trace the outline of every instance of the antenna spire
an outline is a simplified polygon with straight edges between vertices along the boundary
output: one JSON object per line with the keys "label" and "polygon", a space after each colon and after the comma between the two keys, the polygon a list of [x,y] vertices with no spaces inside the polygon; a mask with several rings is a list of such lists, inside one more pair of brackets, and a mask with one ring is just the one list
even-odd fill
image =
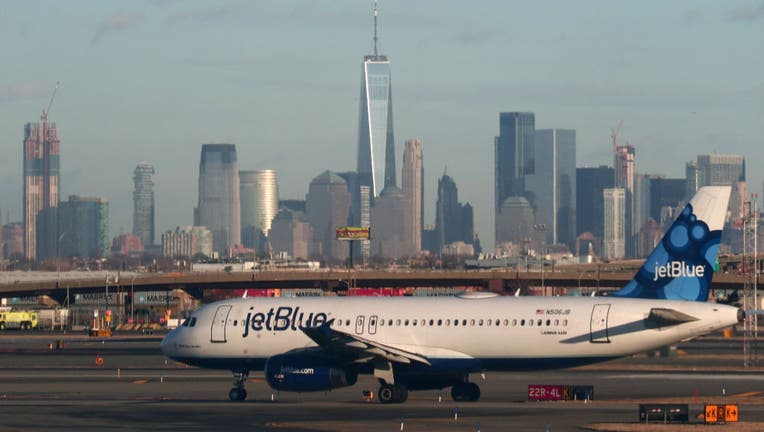
{"label": "antenna spire", "polygon": [[378,17],[377,0],[375,0],[374,3],[374,34],[373,41],[374,45],[373,52],[374,57],[378,57],[378,48],[377,50],[378,36],[377,27]]}

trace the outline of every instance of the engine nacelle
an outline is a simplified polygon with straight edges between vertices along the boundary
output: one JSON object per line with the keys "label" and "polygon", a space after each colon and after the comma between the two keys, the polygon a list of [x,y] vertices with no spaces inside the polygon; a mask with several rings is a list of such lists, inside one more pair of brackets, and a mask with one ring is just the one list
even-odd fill
{"label": "engine nacelle", "polygon": [[322,391],[354,385],[358,376],[357,372],[339,366],[331,360],[320,356],[293,354],[281,354],[269,358],[265,366],[265,378],[271,388],[281,391],[303,392]]}

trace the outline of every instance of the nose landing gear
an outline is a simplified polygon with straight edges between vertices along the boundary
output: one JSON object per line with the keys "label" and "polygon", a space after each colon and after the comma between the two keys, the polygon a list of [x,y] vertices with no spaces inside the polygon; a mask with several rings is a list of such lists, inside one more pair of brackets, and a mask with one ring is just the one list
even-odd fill
{"label": "nose landing gear", "polygon": [[247,396],[247,392],[244,385],[248,377],[249,371],[233,371],[234,379],[233,388],[229,392],[229,399],[232,401],[242,401],[246,400]]}

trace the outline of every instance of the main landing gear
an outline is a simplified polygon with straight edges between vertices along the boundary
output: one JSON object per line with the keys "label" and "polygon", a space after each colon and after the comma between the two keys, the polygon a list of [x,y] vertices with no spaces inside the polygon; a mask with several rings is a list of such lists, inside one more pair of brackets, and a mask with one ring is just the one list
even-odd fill
{"label": "main landing gear", "polygon": [[249,371],[233,371],[234,379],[233,388],[229,392],[229,399],[232,401],[242,401],[246,400],[247,396],[247,392],[244,385],[248,377]]}
{"label": "main landing gear", "polygon": [[452,387],[451,394],[453,400],[459,402],[473,402],[477,401],[480,397],[481,392],[479,387],[477,384],[470,382],[465,382],[456,384]]}
{"label": "main landing gear", "polygon": [[408,396],[408,389],[404,385],[398,384],[388,384],[383,382],[380,387],[378,391],[378,395],[380,403],[385,404],[398,403],[402,403],[406,401]]}

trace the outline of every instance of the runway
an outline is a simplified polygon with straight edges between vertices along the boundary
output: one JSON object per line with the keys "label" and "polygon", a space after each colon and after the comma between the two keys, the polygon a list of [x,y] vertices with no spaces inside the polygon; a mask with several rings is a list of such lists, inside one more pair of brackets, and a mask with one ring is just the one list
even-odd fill
{"label": "runway", "polygon": [[[139,430],[354,431],[571,431],[596,424],[611,424],[596,430],[617,430],[613,423],[637,423],[639,403],[668,402],[689,403],[691,415],[702,411],[704,403],[739,403],[741,424],[712,430],[764,430],[764,376],[761,369],[743,370],[735,340],[706,339],[679,347],[681,355],[671,358],[636,357],[572,370],[537,373],[487,373],[484,381],[479,375],[472,378],[480,384],[483,396],[478,403],[454,403],[446,392],[428,391],[412,392],[408,402],[401,405],[382,405],[361,399],[362,389],[376,390],[377,384],[371,377],[362,377],[356,386],[325,393],[299,394],[289,393],[273,394],[257,372],[252,374],[247,385],[249,400],[237,404],[226,400],[232,379],[229,372],[188,368],[165,359],[159,350],[159,337],[129,336],[102,340],[76,335],[3,333],[0,342],[0,430]],[[528,384],[573,385],[594,385],[593,401],[555,402],[527,402]],[[64,341],[64,350],[48,350],[49,344],[57,345],[58,338]]]}

